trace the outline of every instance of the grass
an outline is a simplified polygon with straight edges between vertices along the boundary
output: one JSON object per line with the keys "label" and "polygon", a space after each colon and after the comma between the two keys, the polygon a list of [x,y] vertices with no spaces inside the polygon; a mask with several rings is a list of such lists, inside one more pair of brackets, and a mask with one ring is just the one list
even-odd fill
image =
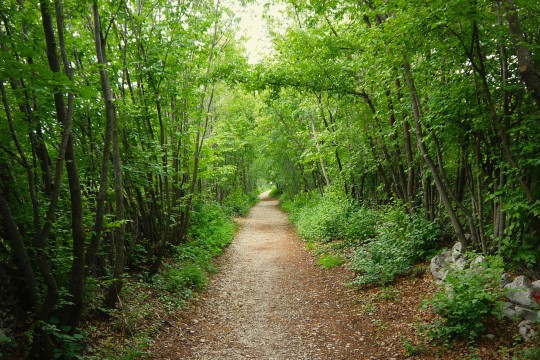
{"label": "grass", "polygon": [[339,257],[331,254],[326,254],[322,256],[317,260],[317,264],[325,268],[326,269],[330,269],[339,266],[343,264],[343,260]]}

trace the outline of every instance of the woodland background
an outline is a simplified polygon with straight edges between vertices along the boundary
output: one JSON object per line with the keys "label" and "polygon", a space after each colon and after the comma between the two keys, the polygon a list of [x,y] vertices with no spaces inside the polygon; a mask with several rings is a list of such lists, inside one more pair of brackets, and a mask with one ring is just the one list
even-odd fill
{"label": "woodland background", "polygon": [[[537,278],[540,270],[540,71],[540,2],[527,0],[383,1],[376,0],[288,1],[283,15],[268,16],[275,52],[256,65],[250,65],[237,30],[234,11],[220,0],[50,1],[7,0],[0,4],[0,85],[3,107],[0,124],[0,266],[3,334],[0,339],[7,349],[21,348],[33,358],[68,357],[76,353],[81,318],[95,312],[106,314],[117,306],[126,274],[150,282],[161,280],[174,287],[197,289],[204,280],[205,265],[232,239],[231,216],[246,213],[259,191],[272,181],[304,239],[325,243],[340,239],[355,251],[351,266],[358,274],[357,285],[386,282],[455,239],[468,249],[500,259],[502,268]],[[398,257],[394,273],[378,276],[380,265]],[[166,262],[172,258],[182,265],[180,271]]]}

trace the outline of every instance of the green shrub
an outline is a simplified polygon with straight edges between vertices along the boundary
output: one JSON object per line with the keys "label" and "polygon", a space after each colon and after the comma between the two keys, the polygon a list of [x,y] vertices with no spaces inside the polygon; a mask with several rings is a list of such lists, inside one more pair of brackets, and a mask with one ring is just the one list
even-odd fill
{"label": "green shrub", "polygon": [[318,199],[314,198],[308,199],[304,206],[300,207],[296,216],[296,221],[298,230],[301,237],[308,241],[312,241],[327,242],[338,239],[344,239],[347,233],[348,223],[347,219],[349,214],[353,209],[352,202],[346,198],[343,194],[337,193],[328,193],[323,197]]}
{"label": "green shrub", "polygon": [[282,194],[281,193],[281,192],[276,185],[273,185],[269,193],[269,197],[277,197]]}
{"label": "green shrub", "polygon": [[357,205],[343,194],[338,192],[331,192],[321,196],[318,192],[300,193],[292,201],[286,193],[279,198],[282,209],[289,213],[290,220],[296,224],[300,236],[306,241],[325,242],[336,240],[341,240],[351,243],[361,243],[375,236],[379,215],[375,210]]}
{"label": "green shrub", "polygon": [[[503,270],[503,263],[500,257],[489,257],[480,264],[462,270],[456,269],[450,271],[445,280],[446,284],[436,293],[432,299],[425,302],[425,306],[430,306],[442,319],[434,322],[428,326],[428,333],[433,338],[442,340],[446,342],[457,338],[471,341],[476,339],[481,334],[485,328],[486,315],[499,315],[502,303],[501,296],[500,281]],[[477,254],[468,254],[469,259]]]}
{"label": "green shrub", "polygon": [[233,216],[246,216],[253,205],[257,203],[258,199],[258,195],[254,193],[246,193],[240,189],[238,189],[226,196],[222,203],[223,209],[229,214]]}
{"label": "green shrub", "polygon": [[540,360],[540,346],[538,343],[536,346],[528,349],[523,350],[523,357],[524,359],[535,360]]}
{"label": "green shrub", "polygon": [[360,244],[375,237],[377,228],[376,226],[379,221],[379,213],[373,209],[366,207],[356,207],[351,211],[349,212],[343,230],[344,238],[350,242]]}
{"label": "green shrub", "polygon": [[165,282],[165,286],[168,291],[173,292],[183,291],[187,289],[198,291],[202,290],[206,285],[208,280],[205,271],[195,264],[190,264],[182,266],[168,266],[163,273],[163,275]]}
{"label": "green shrub", "polygon": [[206,285],[208,280],[207,273],[215,272],[216,268],[212,263],[212,258],[222,253],[224,247],[230,244],[234,236],[235,225],[225,209],[217,203],[196,203],[191,214],[190,226],[188,230],[188,242],[175,247],[174,264],[166,266],[163,272],[154,278],[154,283],[171,292],[180,293],[182,297],[190,297],[193,292],[201,291]]}
{"label": "green shrub", "polygon": [[418,215],[409,215],[400,206],[388,207],[381,208],[376,219],[375,232],[374,237],[358,248],[352,262],[352,267],[358,274],[353,284],[361,287],[372,284],[382,285],[394,281],[396,276],[412,271],[414,264],[425,259],[435,246],[437,237],[437,232],[435,224],[427,221]]}
{"label": "green shrub", "polygon": [[197,203],[191,214],[191,218],[188,233],[189,243],[180,247],[180,251],[184,247],[189,248],[198,247],[209,251],[212,256],[221,253],[221,249],[229,244],[233,238],[235,229],[235,225],[226,209],[216,203]]}
{"label": "green shrub", "polygon": [[387,206],[376,209],[357,205],[340,192],[331,192],[321,196],[316,192],[300,193],[293,200],[285,193],[280,198],[280,203],[283,209],[289,213],[289,217],[296,226],[301,237],[309,243],[326,243],[340,239],[337,245],[344,247],[356,247],[356,254],[352,260],[351,267],[359,274],[352,284],[360,286],[371,284],[384,284],[392,282],[396,276],[413,270],[413,265],[432,254],[438,235],[438,230],[435,224],[426,220],[420,215],[410,215],[399,205]]}

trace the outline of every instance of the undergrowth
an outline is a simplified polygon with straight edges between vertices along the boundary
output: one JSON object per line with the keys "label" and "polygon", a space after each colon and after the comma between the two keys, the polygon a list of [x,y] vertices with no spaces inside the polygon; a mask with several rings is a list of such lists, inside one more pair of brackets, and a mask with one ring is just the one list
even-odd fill
{"label": "undergrowth", "polygon": [[[343,260],[349,268],[355,272],[355,278],[350,284],[359,288],[392,284],[398,276],[406,274],[414,275],[426,268],[420,264],[435,255],[440,234],[438,224],[425,220],[421,214],[410,214],[399,204],[372,207],[357,205],[340,193],[329,193],[323,196],[312,192],[301,194],[293,198],[284,193],[280,198],[281,205],[297,228],[299,235],[308,243],[307,248],[318,256],[317,263],[326,268],[341,265]],[[431,323],[419,326],[428,337],[448,345],[455,340],[474,342],[484,332],[487,322],[495,319],[500,312],[502,293],[499,286],[503,267],[503,261],[498,257],[479,258],[477,254],[469,254],[476,259],[484,259],[462,269],[450,271],[444,285],[429,299],[424,301],[424,310],[429,310],[437,314]],[[405,341],[404,348],[411,356],[420,350]],[[382,295],[391,298],[396,295],[383,290]],[[528,351],[527,356],[535,356],[535,349]]]}
{"label": "undergrowth", "polygon": [[174,319],[184,306],[185,302],[204,289],[208,282],[208,275],[217,271],[212,259],[221,254],[224,248],[231,243],[237,226],[231,217],[247,213],[256,200],[253,195],[234,194],[232,199],[228,198],[223,204],[197,202],[192,210],[187,242],[173,248],[173,256],[165,260],[162,270],[150,279],[143,274],[134,276],[126,275],[123,292],[117,308],[108,312],[108,323],[89,317],[83,327],[87,345],[85,359],[137,359],[147,355],[153,337],[167,326],[170,318]]}
{"label": "undergrowth", "polygon": [[221,204],[226,213],[233,216],[245,216],[249,213],[250,208],[258,202],[258,193],[256,192],[245,193],[240,189],[236,189],[233,193],[229,194]]}
{"label": "undergrowth", "polygon": [[[500,316],[502,304],[502,291],[500,287],[500,281],[503,270],[502,258],[491,256],[479,263],[475,263],[462,269],[452,269],[448,274],[445,280],[445,285],[440,288],[431,299],[425,301],[424,306],[429,307],[440,316],[425,328],[431,338],[440,340],[446,343],[455,339],[464,339],[472,342],[482,334],[486,326],[485,321],[491,316]],[[478,254],[470,254],[468,258],[475,258]]]}
{"label": "undergrowth", "polygon": [[[284,193],[280,199],[282,208],[289,213],[290,219],[296,226],[301,237],[315,248],[324,248],[329,253],[344,253],[349,260],[348,266],[357,274],[352,284],[359,287],[391,283],[399,275],[414,271],[414,265],[433,255],[438,235],[436,224],[425,220],[421,215],[408,214],[403,206],[398,204],[376,207],[360,206],[343,194],[330,192],[322,196],[314,192],[300,194],[293,198]],[[329,257],[318,261],[329,262]],[[330,248],[324,244],[335,244]]]}

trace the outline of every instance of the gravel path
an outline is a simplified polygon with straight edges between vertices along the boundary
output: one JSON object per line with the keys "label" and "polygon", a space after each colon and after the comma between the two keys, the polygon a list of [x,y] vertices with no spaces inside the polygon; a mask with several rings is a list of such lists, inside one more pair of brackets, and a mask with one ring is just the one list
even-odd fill
{"label": "gravel path", "polygon": [[379,358],[366,353],[361,349],[373,347],[374,327],[362,323],[362,316],[349,289],[343,285],[347,276],[344,271],[327,271],[315,265],[313,257],[307,252],[277,202],[263,194],[261,202],[252,209],[248,217],[239,220],[240,228],[232,244],[220,260],[220,273],[211,279],[209,287],[185,313],[184,317],[164,333],[152,351],[155,359],[372,359]]}
{"label": "gravel path", "polygon": [[[291,360],[301,359],[402,360],[406,359],[425,360],[450,360],[471,358],[472,351],[483,360],[509,359],[498,350],[500,346],[511,346],[513,339],[507,334],[498,330],[497,341],[482,339],[471,351],[464,342],[453,350],[443,347],[426,347],[425,339],[419,335],[417,329],[420,324],[430,322],[434,315],[421,307],[422,300],[433,291],[433,280],[428,270],[416,277],[402,277],[389,287],[377,287],[356,291],[344,285],[352,275],[350,271],[340,268],[326,270],[316,265],[314,257],[307,251],[283,212],[278,208],[278,202],[263,194],[261,202],[252,209],[248,217],[239,219],[240,228],[232,244],[218,261],[219,274],[212,276],[208,289],[179,314],[179,319],[167,319],[170,325],[162,331],[149,350],[152,359],[160,360],[201,359],[262,359]],[[404,345],[413,350],[414,354],[408,352]]]}

